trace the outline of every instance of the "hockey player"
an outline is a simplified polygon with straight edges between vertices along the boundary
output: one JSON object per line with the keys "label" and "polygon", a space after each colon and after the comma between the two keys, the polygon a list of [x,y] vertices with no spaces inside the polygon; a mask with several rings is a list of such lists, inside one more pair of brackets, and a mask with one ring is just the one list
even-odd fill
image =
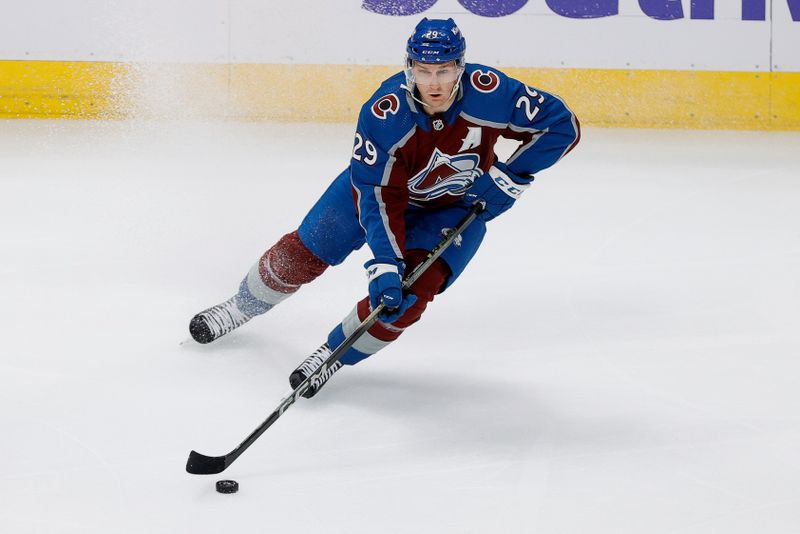
{"label": "hockey player", "polygon": [[[579,122],[559,97],[528,86],[491,67],[465,63],[466,41],[453,20],[431,20],[424,18],[407,41],[405,70],[386,80],[360,110],[350,166],[336,177],[296,230],[285,235],[258,260],[241,283],[237,295],[196,315],[189,324],[192,337],[201,344],[210,342],[266,312],[367,242],[374,257],[366,263],[369,293],[329,334],[326,342],[292,373],[289,380],[293,388],[318,368],[336,348],[381,301],[388,311],[332,366],[303,395],[311,398],[342,365],[353,365],[387,346],[418,320],[432,299],[453,284],[479,248],[489,221],[511,208],[539,171],[556,163],[578,143],[580,136]],[[484,211],[405,294],[401,289],[402,275],[420,263],[448,229],[454,227],[475,202],[484,203]],[[499,135],[522,142],[507,162],[499,162],[492,149]]]}

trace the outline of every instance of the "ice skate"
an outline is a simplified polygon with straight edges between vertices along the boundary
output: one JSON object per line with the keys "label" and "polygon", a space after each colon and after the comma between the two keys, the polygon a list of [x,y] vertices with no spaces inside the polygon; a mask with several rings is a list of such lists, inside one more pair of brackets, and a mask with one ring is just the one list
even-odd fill
{"label": "ice skate", "polygon": [[253,317],[245,313],[237,306],[237,297],[235,296],[222,303],[205,310],[194,316],[190,322],[189,328],[192,338],[199,343],[206,344],[211,342],[244,324]]}
{"label": "ice skate", "polygon": [[[333,352],[326,343],[305,360],[300,366],[291,373],[289,380],[292,388],[296,389],[299,384],[318,369]],[[308,389],[301,395],[306,398],[310,398],[314,396],[330,378],[333,374],[344,365],[337,361],[311,383]]]}

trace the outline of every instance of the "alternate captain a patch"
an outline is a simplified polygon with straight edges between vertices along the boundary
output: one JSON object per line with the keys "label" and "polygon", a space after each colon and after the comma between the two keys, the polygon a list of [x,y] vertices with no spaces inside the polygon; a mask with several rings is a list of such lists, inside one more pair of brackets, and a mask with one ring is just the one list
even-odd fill
{"label": "alternate captain a patch", "polygon": [[371,110],[374,116],[380,119],[386,119],[389,114],[395,114],[398,112],[400,105],[399,98],[394,94],[389,94],[379,99],[372,105]]}
{"label": "alternate captain a patch", "polygon": [[469,149],[476,148],[481,144],[482,132],[482,127],[468,127],[468,131],[466,136],[462,140],[462,145],[458,152],[462,152]]}
{"label": "alternate captain a patch", "polygon": [[477,69],[471,74],[470,79],[471,85],[477,90],[484,93],[489,93],[495,91],[499,85],[500,81],[499,76],[495,73],[491,71],[484,71]]}

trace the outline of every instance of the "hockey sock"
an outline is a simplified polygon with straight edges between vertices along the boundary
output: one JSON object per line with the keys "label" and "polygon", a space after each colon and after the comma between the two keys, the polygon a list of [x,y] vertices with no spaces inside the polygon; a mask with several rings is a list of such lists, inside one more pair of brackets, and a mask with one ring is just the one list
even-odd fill
{"label": "hockey sock", "polygon": [[316,256],[303,244],[296,230],[282,237],[279,241],[263,254],[259,260],[250,270],[241,283],[236,299],[239,309],[251,316],[265,313],[273,307],[293,294],[303,285],[312,281],[325,271],[328,265]]}
{"label": "hockey sock", "polygon": [[[417,301],[398,319],[391,324],[379,320],[365,333],[361,336],[339,361],[345,365],[353,365],[377,352],[395,340],[410,326],[418,321],[428,305],[444,285],[450,272],[446,264],[442,260],[438,260],[413,284],[412,291],[417,297]],[[356,306],[337,327],[332,330],[328,338],[328,344],[333,350],[348,336],[356,330],[359,325],[371,312],[368,296],[358,302]],[[427,251],[412,250],[407,252],[406,259],[409,272],[426,257]]]}

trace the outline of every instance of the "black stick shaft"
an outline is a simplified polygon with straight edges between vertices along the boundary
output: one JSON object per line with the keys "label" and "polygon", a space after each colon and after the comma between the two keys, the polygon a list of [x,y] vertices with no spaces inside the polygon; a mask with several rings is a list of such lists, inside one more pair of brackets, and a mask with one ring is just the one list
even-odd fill
{"label": "black stick shaft", "polygon": [[[278,406],[264,422],[260,425],[231,452],[224,456],[210,457],[191,450],[186,467],[187,472],[194,474],[215,474],[223,471],[260,437],[287,409],[297,401],[308,388],[314,379],[325,372],[330,366],[337,362],[352,345],[378,320],[379,315],[386,308],[382,302],[362,322],[357,329],[340,344],[317,370],[306,378],[294,389],[285,394]],[[481,206],[476,204],[459,223],[425,258],[403,281],[403,290],[408,291],[413,283],[421,276],[456,238],[471,224],[481,211]]]}

